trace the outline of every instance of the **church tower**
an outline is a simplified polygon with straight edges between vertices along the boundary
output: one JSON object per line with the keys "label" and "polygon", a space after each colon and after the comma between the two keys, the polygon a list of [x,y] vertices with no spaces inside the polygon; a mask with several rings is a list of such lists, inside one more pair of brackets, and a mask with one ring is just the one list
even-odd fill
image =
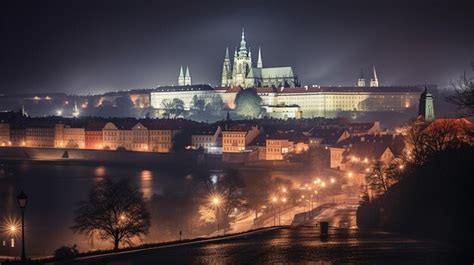
{"label": "church tower", "polygon": [[263,68],[263,64],[261,54],[261,49],[259,46],[258,55],[257,68],[261,68],[259,69]]}
{"label": "church tower", "polygon": [[370,87],[379,87],[379,82],[378,80],[376,70],[374,65],[373,70],[373,79],[370,80]]}
{"label": "church tower", "polygon": [[231,63],[230,61],[228,47],[226,47],[225,56],[223,64],[221,82],[221,86],[223,87],[227,87],[231,86],[232,82]]}
{"label": "church tower", "polygon": [[422,117],[425,121],[431,121],[435,119],[434,110],[433,99],[432,95],[428,92],[427,85],[425,85],[425,89],[423,93],[421,94],[419,104],[419,110],[418,115]]}
{"label": "church tower", "polygon": [[360,74],[360,78],[359,78],[357,83],[357,87],[365,87],[365,81],[363,73],[363,69],[361,68]]}
{"label": "church tower", "polygon": [[186,66],[186,72],[184,78],[184,85],[191,85],[191,78],[189,68],[190,67]]}
{"label": "church tower", "polygon": [[181,65],[179,74],[178,79],[178,86],[183,86],[184,84],[184,79],[183,68]]}
{"label": "church tower", "polygon": [[239,86],[246,87],[245,82],[248,74],[252,66],[250,56],[247,50],[247,47],[245,39],[245,33],[243,28],[242,30],[241,41],[239,50],[235,52],[234,57],[234,61],[232,77],[232,82],[234,86]]}

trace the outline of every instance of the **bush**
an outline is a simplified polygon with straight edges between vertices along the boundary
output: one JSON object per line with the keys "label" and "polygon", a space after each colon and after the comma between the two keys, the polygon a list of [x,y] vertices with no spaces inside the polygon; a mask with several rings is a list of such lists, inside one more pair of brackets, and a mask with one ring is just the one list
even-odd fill
{"label": "bush", "polygon": [[63,246],[59,248],[54,251],[54,255],[55,259],[65,259],[72,258],[78,255],[79,253],[76,243],[72,246]]}

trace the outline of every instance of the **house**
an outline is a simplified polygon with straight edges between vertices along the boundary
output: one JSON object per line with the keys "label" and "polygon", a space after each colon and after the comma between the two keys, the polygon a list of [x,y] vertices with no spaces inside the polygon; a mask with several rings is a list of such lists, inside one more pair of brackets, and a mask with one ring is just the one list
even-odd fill
{"label": "house", "polygon": [[327,128],[317,128],[315,127],[310,130],[308,134],[309,142],[309,147],[330,147],[341,141],[347,139],[350,135],[347,129],[333,128],[335,127]]}
{"label": "house", "polygon": [[351,136],[355,136],[370,135],[382,134],[383,132],[379,121],[373,121],[375,122],[365,123],[350,123],[348,127],[348,131]]}
{"label": "house", "polygon": [[221,145],[222,138],[221,136],[222,130],[220,126],[206,126],[199,130],[194,132],[191,137],[191,144],[192,148],[197,149],[201,148],[207,153],[218,154],[222,154],[222,143]]}
{"label": "house", "polygon": [[74,127],[70,125],[60,124],[56,124],[54,128],[55,132],[54,135],[54,148],[70,148],[85,149],[85,131],[83,127]]}
{"label": "house", "polygon": [[267,137],[266,142],[266,160],[283,160],[286,155],[293,152],[293,147],[294,149],[293,143],[290,139],[290,135],[287,133],[285,133],[280,132]]}
{"label": "house", "polygon": [[253,141],[261,132],[261,128],[257,125],[241,124],[237,124],[228,129],[222,132],[222,139],[223,153],[236,153],[245,152],[249,143]]}
{"label": "house", "polygon": [[404,147],[404,141],[401,136],[389,135],[366,135],[364,136],[356,136],[348,138],[338,143],[330,148],[330,167],[336,169],[358,171],[364,171],[366,168],[371,166],[374,161],[381,161],[384,163],[389,163],[393,158],[401,153]]}
{"label": "house", "polygon": [[0,146],[10,146],[12,145],[12,141],[10,133],[10,124],[8,123],[0,123]]}
{"label": "house", "polygon": [[103,149],[104,146],[103,141],[103,134],[102,130],[107,122],[103,120],[97,120],[89,123],[85,125],[84,131],[85,133],[85,148],[88,149]]}

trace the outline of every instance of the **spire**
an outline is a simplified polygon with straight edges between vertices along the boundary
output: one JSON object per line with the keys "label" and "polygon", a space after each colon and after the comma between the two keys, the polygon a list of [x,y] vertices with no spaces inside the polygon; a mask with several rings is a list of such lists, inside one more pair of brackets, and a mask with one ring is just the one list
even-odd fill
{"label": "spire", "polygon": [[261,49],[259,46],[258,55],[257,68],[263,68],[263,64],[261,54]]}
{"label": "spire", "polygon": [[375,66],[373,66],[373,79],[371,79],[370,83],[370,87],[379,87],[379,84],[376,71]]}
{"label": "spire", "polygon": [[77,102],[75,99],[73,111],[72,113],[73,117],[77,118],[79,116],[80,112],[77,106]]}
{"label": "spire", "polygon": [[229,52],[228,47],[226,47],[225,56],[226,61],[228,58],[229,60]]}
{"label": "spire", "polygon": [[189,68],[190,67],[186,66],[186,72],[184,78],[184,85],[191,85],[191,78]]}
{"label": "spire", "polygon": [[245,35],[244,28],[242,28],[242,33],[240,45],[239,51],[239,55],[242,56],[247,56],[247,50],[246,46]]}
{"label": "spire", "polygon": [[184,80],[185,78],[183,72],[183,68],[184,67],[180,66],[180,70],[178,80],[178,85],[180,86],[184,85]]}
{"label": "spire", "polygon": [[360,73],[360,78],[359,78],[357,83],[357,87],[365,87],[365,81],[363,72],[363,68],[361,68]]}

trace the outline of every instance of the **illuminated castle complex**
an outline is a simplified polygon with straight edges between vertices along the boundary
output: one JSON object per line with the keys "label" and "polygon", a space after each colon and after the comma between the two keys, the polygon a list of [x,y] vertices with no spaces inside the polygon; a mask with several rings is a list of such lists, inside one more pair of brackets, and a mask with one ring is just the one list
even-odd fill
{"label": "illuminated castle complex", "polygon": [[294,87],[299,85],[298,80],[293,71],[292,67],[288,66],[280,67],[268,67],[264,68],[262,58],[261,49],[258,50],[258,57],[256,67],[253,67],[251,50],[247,47],[244,30],[242,29],[241,41],[239,49],[234,51],[233,62],[231,62],[228,48],[226,48],[222,71],[221,86],[226,87],[239,86],[244,88],[253,87]]}

